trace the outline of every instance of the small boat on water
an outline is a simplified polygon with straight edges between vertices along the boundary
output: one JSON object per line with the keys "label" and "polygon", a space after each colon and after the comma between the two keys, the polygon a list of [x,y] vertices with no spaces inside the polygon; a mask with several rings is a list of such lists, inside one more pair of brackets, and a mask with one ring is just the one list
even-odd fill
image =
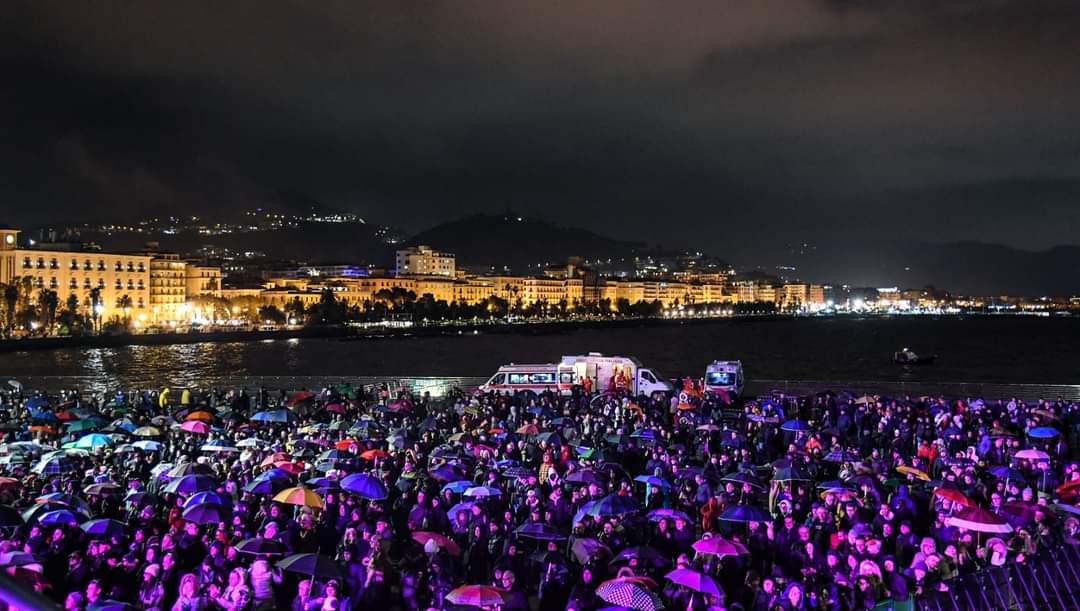
{"label": "small boat on water", "polygon": [[920,356],[907,348],[904,348],[899,351],[895,352],[893,356],[894,363],[901,365],[926,365],[933,364],[937,355],[925,356]]}

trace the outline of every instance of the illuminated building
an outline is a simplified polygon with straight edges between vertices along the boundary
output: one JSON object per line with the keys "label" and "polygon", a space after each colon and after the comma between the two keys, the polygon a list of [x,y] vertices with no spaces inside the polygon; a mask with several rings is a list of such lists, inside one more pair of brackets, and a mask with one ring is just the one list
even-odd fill
{"label": "illuminated building", "polygon": [[455,276],[455,258],[453,254],[435,251],[430,247],[423,244],[396,251],[396,275],[401,276],[444,276],[452,278]]}

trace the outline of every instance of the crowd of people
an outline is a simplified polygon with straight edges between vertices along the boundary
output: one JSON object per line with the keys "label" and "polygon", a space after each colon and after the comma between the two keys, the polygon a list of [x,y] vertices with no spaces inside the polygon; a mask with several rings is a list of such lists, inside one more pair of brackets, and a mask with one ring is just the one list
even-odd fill
{"label": "crowd of people", "polygon": [[475,394],[456,389],[434,398],[391,385],[304,390],[232,389],[137,390],[106,397],[12,389],[0,394],[0,567],[9,579],[67,609],[248,610],[442,609],[460,607],[589,611],[612,607],[639,609],[847,610],[872,608],[884,600],[904,605],[928,592],[947,591],[953,578],[1034,557],[1044,549],[1078,543],[1080,470],[1073,444],[1079,405],[1070,402],[861,396],[827,392],[801,398],[774,394],[745,401],[702,396],[688,391],[672,397],[640,397],[576,387],[571,393]]}

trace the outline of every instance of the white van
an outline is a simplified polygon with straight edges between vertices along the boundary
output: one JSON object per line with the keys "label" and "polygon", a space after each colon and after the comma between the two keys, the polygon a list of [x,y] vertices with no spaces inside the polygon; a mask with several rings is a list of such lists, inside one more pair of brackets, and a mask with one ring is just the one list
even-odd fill
{"label": "white van", "polygon": [[707,366],[704,381],[704,390],[706,394],[725,392],[741,395],[744,385],[743,369],[740,361],[714,361]]}
{"label": "white van", "polygon": [[564,380],[560,380],[557,363],[547,364],[527,364],[523,365],[513,364],[503,366],[486,382],[478,387],[479,392],[496,392],[502,394],[513,394],[520,391],[531,391],[538,394],[545,391],[552,391],[569,393],[573,383],[573,378],[567,375]]}

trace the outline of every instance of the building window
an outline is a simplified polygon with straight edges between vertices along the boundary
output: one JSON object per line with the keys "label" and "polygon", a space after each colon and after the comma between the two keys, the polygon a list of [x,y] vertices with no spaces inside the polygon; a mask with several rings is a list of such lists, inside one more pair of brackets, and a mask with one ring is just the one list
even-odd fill
{"label": "building window", "polygon": [[134,289],[134,284],[133,280],[129,279],[128,278],[127,287],[129,290]]}
{"label": "building window", "polygon": [[127,271],[131,272],[135,270],[133,263],[129,261],[127,264]]}
{"label": "building window", "polygon": [[23,261],[23,268],[31,268],[32,266],[31,258],[29,257],[25,257]]}
{"label": "building window", "polygon": [[90,289],[91,287],[91,281],[88,277],[84,279],[83,287],[86,289]]}
{"label": "building window", "polygon": [[137,307],[141,309],[144,308],[144,302],[143,298],[140,297],[137,302]]}
{"label": "building window", "polygon": [[106,268],[104,260],[99,260],[98,262],[97,269],[100,271],[105,271]]}
{"label": "building window", "polygon": [[92,269],[92,265],[90,259],[85,259],[83,269],[87,271],[89,271]]}
{"label": "building window", "polygon": [[77,280],[78,279],[72,278],[71,278],[69,282],[69,288],[72,289],[76,289],[78,285]]}
{"label": "building window", "polygon": [[105,287],[105,282],[103,278],[99,278],[98,281],[97,286],[100,288],[104,289]]}
{"label": "building window", "polygon": [[123,267],[121,262],[116,260],[115,265],[115,271],[120,272],[118,271],[122,271]]}
{"label": "building window", "polygon": [[49,284],[50,288],[51,289],[55,289],[58,287],[58,283],[56,278],[51,276]]}
{"label": "building window", "polygon": [[140,290],[144,289],[144,284],[143,280],[140,279],[138,282],[138,287]]}
{"label": "building window", "polygon": [[138,271],[140,272],[144,272],[144,265],[141,261],[138,265]]}
{"label": "building window", "polygon": [[42,270],[45,266],[44,258],[40,257],[37,260],[37,268]]}
{"label": "building window", "polygon": [[58,269],[59,265],[58,261],[55,257],[50,260],[50,265],[48,266],[52,269]]}
{"label": "building window", "polygon": [[115,288],[119,290],[123,288],[123,283],[121,282],[123,281],[118,278],[115,282]]}
{"label": "building window", "polygon": [[70,269],[73,270],[77,270],[78,268],[78,263],[76,259],[72,259],[70,262]]}

